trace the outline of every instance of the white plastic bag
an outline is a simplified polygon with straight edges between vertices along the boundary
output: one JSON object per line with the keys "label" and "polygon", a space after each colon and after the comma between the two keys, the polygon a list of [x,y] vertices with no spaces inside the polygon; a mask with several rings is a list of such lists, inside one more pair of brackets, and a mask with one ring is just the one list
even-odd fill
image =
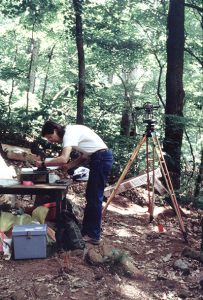
{"label": "white plastic bag", "polygon": [[74,172],[73,177],[74,180],[79,181],[88,181],[89,175],[90,170],[88,168],[82,167],[77,168]]}

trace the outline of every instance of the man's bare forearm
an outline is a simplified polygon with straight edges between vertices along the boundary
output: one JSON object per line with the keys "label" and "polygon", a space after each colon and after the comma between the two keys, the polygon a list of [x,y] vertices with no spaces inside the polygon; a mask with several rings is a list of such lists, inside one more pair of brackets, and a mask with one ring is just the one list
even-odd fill
{"label": "man's bare forearm", "polygon": [[87,159],[88,158],[83,155],[81,155],[81,156],[74,160],[67,163],[66,166],[67,169],[71,169],[76,167],[82,163],[87,160]]}
{"label": "man's bare forearm", "polygon": [[63,157],[59,156],[59,157],[54,158],[48,161],[45,161],[45,165],[48,166],[61,166],[65,164],[66,162],[66,161]]}

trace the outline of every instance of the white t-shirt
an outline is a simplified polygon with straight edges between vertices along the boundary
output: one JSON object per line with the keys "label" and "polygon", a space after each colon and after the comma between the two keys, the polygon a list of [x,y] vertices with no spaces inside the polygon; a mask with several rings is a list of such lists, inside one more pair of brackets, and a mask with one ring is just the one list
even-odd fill
{"label": "white t-shirt", "polygon": [[65,133],[63,139],[63,146],[64,148],[70,146],[74,149],[85,154],[90,155],[95,152],[101,149],[107,148],[107,146],[103,141],[94,131],[87,127],[83,125],[67,125],[65,129]]}

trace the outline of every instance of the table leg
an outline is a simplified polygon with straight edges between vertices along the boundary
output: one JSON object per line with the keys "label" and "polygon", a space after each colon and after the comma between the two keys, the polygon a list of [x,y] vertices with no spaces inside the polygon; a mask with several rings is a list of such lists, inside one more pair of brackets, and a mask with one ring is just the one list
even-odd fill
{"label": "table leg", "polygon": [[54,197],[56,200],[56,220],[57,220],[60,214],[61,210],[66,208],[66,193],[63,192],[65,191],[55,191],[54,193]]}

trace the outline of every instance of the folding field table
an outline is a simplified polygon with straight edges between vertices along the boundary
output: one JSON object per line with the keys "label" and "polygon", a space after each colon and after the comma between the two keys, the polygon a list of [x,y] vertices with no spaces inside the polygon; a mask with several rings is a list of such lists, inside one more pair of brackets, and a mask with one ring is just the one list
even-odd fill
{"label": "folding field table", "polygon": [[58,217],[62,209],[66,207],[66,195],[68,188],[70,185],[72,181],[71,180],[66,182],[62,184],[36,184],[28,186],[22,184],[8,185],[8,187],[5,183],[4,186],[0,185],[0,194],[5,194],[24,195],[49,195],[54,200],[51,202],[56,202],[56,218]]}

